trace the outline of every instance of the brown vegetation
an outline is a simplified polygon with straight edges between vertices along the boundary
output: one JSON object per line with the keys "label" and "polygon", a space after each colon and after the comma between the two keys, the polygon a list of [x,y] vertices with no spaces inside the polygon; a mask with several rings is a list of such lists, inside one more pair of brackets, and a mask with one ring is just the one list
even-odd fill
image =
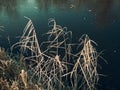
{"label": "brown vegetation", "polygon": [[[80,39],[78,44],[72,44],[72,33],[71,31],[67,31],[67,27],[62,27],[59,25],[57,25],[56,21],[53,19],[49,19],[49,25],[53,28],[44,35],[48,35],[48,40],[43,42],[40,44],[38,41],[34,26],[31,20],[32,19],[26,18],[29,20],[23,32],[23,34],[20,39],[19,42],[15,43],[11,48],[12,51],[17,49],[15,48],[19,48],[20,55],[18,56],[17,60],[15,60],[8,55],[6,53],[4,49],[0,47],[0,90],[80,90],[78,89],[87,90],[96,90],[96,84],[98,83],[99,77],[97,70],[98,66],[97,65],[97,61],[99,56],[95,48],[93,47],[97,44],[89,38],[88,35],[83,35]],[[46,47],[44,51],[42,51],[42,46]],[[76,52],[72,51],[76,50]]]}

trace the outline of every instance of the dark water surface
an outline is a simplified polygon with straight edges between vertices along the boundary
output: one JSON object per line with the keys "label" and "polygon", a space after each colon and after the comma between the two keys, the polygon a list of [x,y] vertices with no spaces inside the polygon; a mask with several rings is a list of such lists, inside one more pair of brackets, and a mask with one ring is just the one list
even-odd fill
{"label": "dark water surface", "polygon": [[[100,72],[106,75],[105,77],[100,78],[100,81],[99,90],[120,90],[120,84],[119,86],[120,80],[120,0],[0,0],[0,26],[4,26],[4,31],[0,31],[0,46],[7,48],[18,40],[16,37],[20,36],[27,22],[27,20],[23,17],[26,16],[30,18],[31,18],[35,26],[38,37],[41,41],[45,39],[41,38],[40,38],[42,34],[48,31],[49,30],[48,23],[48,19],[51,18],[55,18],[56,22],[60,25],[64,27],[65,25],[69,30],[73,31],[73,40],[76,41],[79,39],[82,34],[88,34],[90,38],[94,40],[98,45],[97,48],[99,52],[103,50],[104,50],[103,57],[107,60],[108,64],[106,64],[102,59],[100,62],[102,68]],[[7,40],[10,39],[10,42]]]}

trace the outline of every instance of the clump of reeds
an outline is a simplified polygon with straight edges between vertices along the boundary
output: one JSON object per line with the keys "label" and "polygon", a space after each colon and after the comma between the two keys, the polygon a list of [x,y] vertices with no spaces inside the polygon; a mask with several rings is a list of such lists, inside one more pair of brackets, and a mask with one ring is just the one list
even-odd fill
{"label": "clump of reeds", "polygon": [[[68,89],[73,90],[80,90],[78,89],[87,90],[96,90],[96,84],[98,83],[99,77],[97,70],[97,66],[98,54],[95,48],[96,43],[89,38],[88,35],[83,35],[80,39],[80,43],[72,44],[72,33],[71,31],[67,31],[67,28],[56,24],[56,21],[53,19],[49,19],[48,25],[52,27],[52,29],[48,31],[45,35],[49,36],[48,37],[48,40],[40,43],[38,41],[34,26],[31,19],[27,18],[29,20],[23,32],[23,34],[18,42],[12,46],[12,50],[16,47],[20,47],[20,52],[23,57],[21,61],[25,62],[26,69],[21,68],[21,72],[20,75],[21,79],[24,89],[30,89],[30,85],[37,86],[35,87],[44,90],[64,90]],[[46,50],[42,51],[42,50],[42,46],[44,46]],[[74,51],[73,48],[77,52],[72,52]]]}
{"label": "clump of reeds", "polygon": [[[35,83],[39,84],[43,84],[42,85],[49,90],[51,90],[57,87],[58,84],[60,89],[61,88],[62,90],[63,85],[62,80],[62,76],[67,69],[66,63],[67,65],[67,59],[64,58],[67,58],[66,54],[66,44],[67,46],[66,42],[68,38],[65,37],[70,34],[72,33],[70,32],[64,31],[65,28],[60,27],[62,26],[56,25],[56,23],[54,19],[52,19],[48,22],[50,23],[54,21],[52,30],[47,32],[46,34],[50,36],[48,37],[49,41],[46,41],[41,44],[46,44],[48,45],[47,49],[43,52],[42,53],[38,42],[38,40],[35,31],[35,29],[33,25],[31,20],[29,18],[29,21],[26,26],[24,30],[23,34],[19,42],[13,45],[12,48],[18,46],[20,46],[20,50],[23,55],[25,56],[27,53],[27,57],[24,58],[24,60],[29,60],[27,61],[33,63],[27,66],[29,66],[29,70],[27,71],[31,74],[32,73],[31,77],[30,77],[34,82],[34,78],[37,78],[39,80]],[[60,58],[60,54],[59,54],[61,49],[63,50],[65,55],[61,57]],[[60,40],[61,39],[63,40]]]}
{"label": "clump of reeds", "polygon": [[[71,80],[73,89],[73,90],[77,90],[78,85],[79,85],[79,89],[81,88],[83,90],[96,90],[96,87],[95,86],[98,82],[99,78],[97,70],[97,66],[98,54],[96,50],[93,45],[94,43],[96,46],[96,43],[89,38],[88,35],[83,35],[80,39],[81,42],[80,43],[81,51],[76,54],[77,57],[76,62],[74,65],[73,69],[72,69],[70,77],[71,77],[71,79],[74,77],[74,81],[72,82]],[[80,80],[82,81],[79,81]],[[79,84],[80,83],[82,84]]]}
{"label": "clump of reeds", "polygon": [[63,28],[59,25],[57,25],[54,19],[49,19],[49,25],[52,26],[52,29],[50,30],[46,33],[48,36],[48,41],[43,42],[42,44],[47,44],[47,49],[43,52],[46,54],[44,54],[47,59],[45,63],[45,67],[48,67],[46,68],[45,68],[45,72],[46,70],[48,74],[52,81],[51,81],[53,85],[52,86],[52,87],[60,90],[64,88],[65,87],[64,85],[62,76],[68,71],[68,69],[67,64],[68,66],[67,57],[67,46],[68,48],[67,43],[68,43],[70,38],[67,37],[72,35],[72,34],[69,30],[68,32],[66,27],[63,27]]}
{"label": "clump of reeds", "polygon": [[[24,29],[23,34],[20,39],[18,43],[14,44],[11,48],[13,49],[14,46],[14,48],[20,46],[20,50],[21,54],[25,57],[21,58],[24,60],[21,60],[29,63],[32,63],[30,64],[26,64],[28,68],[27,69],[28,71],[27,72],[31,75],[29,75],[30,77],[30,81],[29,79],[30,83],[32,79],[34,82],[34,78],[37,78],[38,80],[37,84],[38,84],[40,79],[45,77],[41,77],[41,76],[45,76],[43,70],[42,72],[42,67],[40,66],[42,66],[44,62],[43,59],[43,55],[39,46],[38,40],[36,34],[35,29],[32,22],[29,18],[25,17],[28,19],[29,19],[29,21]],[[27,83],[25,82],[28,82],[24,80],[28,78],[23,78],[22,76],[22,80],[25,86],[26,87],[27,87]],[[25,74],[20,74],[23,75]],[[24,71],[23,69],[22,71]]]}

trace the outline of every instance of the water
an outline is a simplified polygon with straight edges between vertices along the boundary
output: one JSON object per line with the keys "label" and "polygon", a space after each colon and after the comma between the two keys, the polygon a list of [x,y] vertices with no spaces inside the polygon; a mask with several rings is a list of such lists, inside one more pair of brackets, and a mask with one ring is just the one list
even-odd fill
{"label": "water", "polygon": [[[103,55],[103,57],[107,60],[108,64],[101,60],[101,67],[102,65],[101,73],[105,74],[106,76],[107,77],[102,77],[100,84],[101,84],[100,88],[102,88],[99,90],[119,90],[120,70],[119,71],[120,65],[120,38],[119,33],[120,35],[120,11],[119,13],[120,7],[120,1],[118,0],[4,0],[0,0],[0,26],[4,26],[4,31],[0,31],[0,46],[7,48],[18,40],[16,37],[20,36],[27,22],[27,20],[23,17],[26,16],[30,18],[31,18],[34,24],[39,40],[42,41],[45,39],[41,38],[42,34],[46,32],[50,29],[48,26],[48,19],[51,18],[55,18],[56,22],[60,25],[64,27],[65,25],[69,30],[73,31],[73,39],[75,43],[78,40],[82,34],[88,34],[90,38],[94,40],[98,45],[96,48],[97,48],[99,52],[103,50],[104,50]],[[10,42],[7,40],[10,39]]]}

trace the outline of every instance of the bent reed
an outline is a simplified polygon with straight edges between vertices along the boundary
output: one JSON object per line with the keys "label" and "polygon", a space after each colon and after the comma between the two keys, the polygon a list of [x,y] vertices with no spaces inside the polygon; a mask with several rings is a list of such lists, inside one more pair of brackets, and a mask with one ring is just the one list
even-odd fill
{"label": "bent reed", "polygon": [[[59,25],[57,25],[56,21],[52,18],[49,19],[48,24],[52,29],[47,32],[44,34],[48,37],[46,41],[40,43],[38,40],[34,26],[31,19],[26,17],[28,20],[28,22],[24,29],[23,34],[18,42],[11,46],[11,52],[19,49],[19,54],[17,57],[18,60],[14,60],[17,58],[11,58],[10,56],[6,55],[4,48],[0,48],[0,90],[97,90],[98,80],[99,82],[98,66],[98,62],[99,54],[95,48],[97,44],[92,40],[91,40],[87,34],[84,34],[78,41],[78,43],[72,43],[72,31],[67,31],[67,27],[63,27]],[[42,50],[43,46],[45,47],[45,50]]]}

